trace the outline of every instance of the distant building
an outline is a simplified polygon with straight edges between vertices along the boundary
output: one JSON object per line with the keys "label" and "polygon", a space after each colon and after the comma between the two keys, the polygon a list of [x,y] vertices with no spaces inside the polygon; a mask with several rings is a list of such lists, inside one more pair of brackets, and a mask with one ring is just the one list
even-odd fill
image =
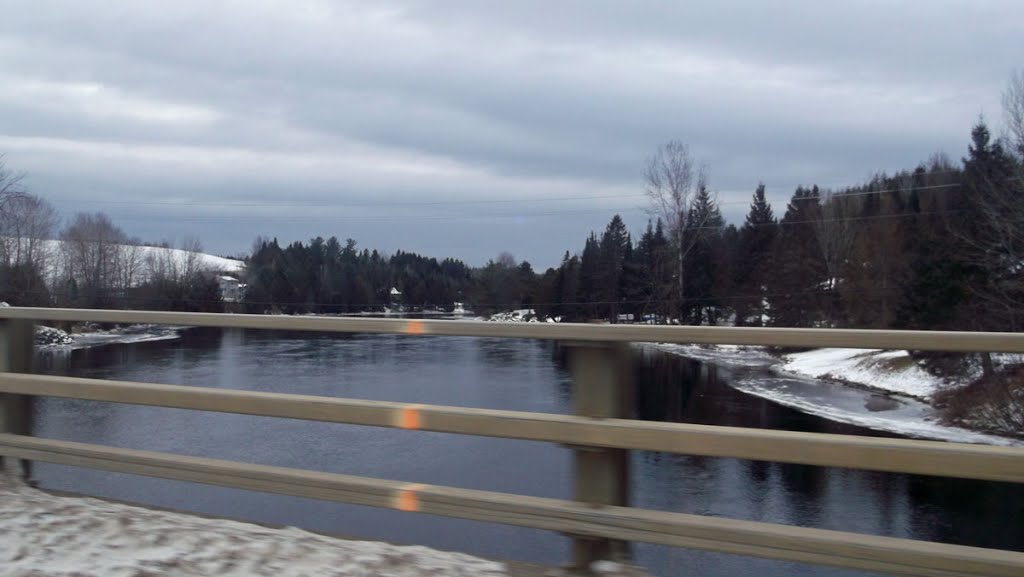
{"label": "distant building", "polygon": [[224,275],[217,275],[217,279],[221,294],[222,300],[226,302],[240,302],[243,298],[245,289],[247,285],[242,283],[237,279],[233,277]]}

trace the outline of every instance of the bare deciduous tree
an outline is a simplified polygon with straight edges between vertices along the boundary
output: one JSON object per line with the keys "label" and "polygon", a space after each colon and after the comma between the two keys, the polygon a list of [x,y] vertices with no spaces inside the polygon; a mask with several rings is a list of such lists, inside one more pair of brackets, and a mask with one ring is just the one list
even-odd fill
{"label": "bare deciduous tree", "polygon": [[48,202],[26,191],[22,185],[23,175],[8,170],[0,154],[0,266],[4,267],[7,287],[17,287],[22,301],[37,304],[47,303],[49,297],[44,282],[48,272],[47,261],[49,254],[47,243],[51,238],[58,219],[56,211]]}
{"label": "bare deciduous tree", "polygon": [[80,295],[88,305],[95,305],[111,295],[111,291],[117,287],[120,246],[126,242],[127,237],[123,231],[112,223],[108,216],[103,213],[88,214],[79,212],[61,233],[62,248],[66,281],[74,280],[80,291]]}
{"label": "bare deciduous tree", "polygon": [[689,213],[694,197],[707,184],[707,167],[697,162],[693,157],[687,145],[679,141],[672,140],[660,146],[647,161],[643,175],[645,186],[644,190],[651,204],[651,213],[665,223],[675,258],[676,273],[674,290],[677,301],[677,316],[681,316],[684,297],[684,264],[688,248],[692,248],[692,242],[687,243],[686,231]]}
{"label": "bare deciduous tree", "polygon": [[197,236],[186,236],[180,243],[181,250],[184,251],[181,274],[181,278],[176,280],[183,281],[190,280],[196,277],[202,270],[202,256],[203,248],[201,242]]}
{"label": "bare deciduous tree", "polygon": [[24,196],[25,192],[21,184],[24,174],[15,173],[8,169],[2,155],[0,155],[0,263],[9,264],[14,260],[12,252],[16,246],[21,246],[14,241],[14,236],[10,229],[14,220],[11,214],[12,205]]}
{"label": "bare deciduous tree", "polygon": [[24,173],[14,172],[7,168],[5,159],[0,153],[0,215],[4,212],[8,202],[12,199],[25,193],[22,183],[24,177]]}
{"label": "bare deciduous tree", "polygon": [[119,291],[125,293],[142,282],[141,274],[143,270],[143,247],[140,239],[132,237],[120,244],[115,254],[115,268],[117,276],[116,284]]}
{"label": "bare deciduous tree", "polygon": [[1003,112],[1006,128],[1019,156],[1024,162],[1024,71],[1017,70],[1013,72],[1007,86],[1002,95]]}
{"label": "bare deciduous tree", "polygon": [[50,240],[58,221],[57,211],[48,202],[30,193],[22,192],[7,198],[4,209],[0,214],[0,263],[7,265],[21,264],[35,267],[39,272],[43,270],[48,253],[45,241]]}

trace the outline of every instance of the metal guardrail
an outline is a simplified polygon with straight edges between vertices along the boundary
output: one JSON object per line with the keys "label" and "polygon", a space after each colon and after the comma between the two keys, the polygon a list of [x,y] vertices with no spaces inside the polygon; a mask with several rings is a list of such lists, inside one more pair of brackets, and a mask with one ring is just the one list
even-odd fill
{"label": "metal guardrail", "polygon": [[[0,308],[0,456],[62,464],[552,530],[574,536],[573,563],[584,568],[593,560],[624,555],[629,540],[904,575],[949,576],[1024,576],[1024,553],[641,509],[628,507],[628,450],[644,450],[1024,483],[1024,449],[898,439],[889,439],[641,421],[622,418],[630,389],[627,355],[621,343],[634,341],[1024,352],[1024,335],[996,333],[937,333],[816,329],[777,329],[481,323],[477,322],[45,309]],[[384,402],[196,387],[30,375],[33,319],[348,332],[538,338],[570,343],[576,416]],[[340,475],[30,437],[31,396],[47,396],[498,437],[560,443],[576,448],[575,502]]]}
{"label": "metal guardrail", "polygon": [[835,347],[877,349],[897,349],[943,351],[1024,353],[1024,333],[925,331],[786,328],[718,327],[650,325],[605,325],[562,323],[489,323],[470,321],[302,316],[75,309],[7,308],[0,309],[0,318],[40,321],[70,321],[142,324],[354,333],[383,333],[416,335],[524,338],[564,341],[617,343],[648,342],[691,344],[723,344],[789,347]]}

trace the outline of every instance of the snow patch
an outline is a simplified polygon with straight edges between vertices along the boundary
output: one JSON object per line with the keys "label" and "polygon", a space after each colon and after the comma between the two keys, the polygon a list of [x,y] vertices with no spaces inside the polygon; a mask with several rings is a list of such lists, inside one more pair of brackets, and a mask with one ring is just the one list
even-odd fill
{"label": "snow patch", "polygon": [[777,363],[777,359],[773,356],[763,347],[732,345],[709,345],[658,343],[634,343],[634,347],[653,349],[702,361],[732,366],[754,367],[766,367]]}
{"label": "snow patch", "polygon": [[75,341],[73,337],[64,331],[59,329],[38,325],[35,328],[35,345],[43,347],[60,347],[73,345]]}
{"label": "snow patch", "polygon": [[533,309],[519,309],[510,311],[496,313],[485,319],[492,322],[541,322]]}
{"label": "snow patch", "polygon": [[[927,403],[927,396],[945,382],[928,374],[918,367],[905,351],[886,351],[855,349],[822,349],[787,355],[781,361],[762,348],[727,345],[683,345],[659,343],[637,343],[637,347],[645,347],[735,369],[737,373],[728,380],[729,387],[813,415],[834,421],[916,438],[1009,446],[1024,446],[1023,441],[941,424],[937,410]],[[1014,359],[1007,358],[1000,361],[1008,362]]]}
{"label": "snow patch", "polygon": [[74,342],[70,348],[74,349],[88,348],[111,344],[127,344],[178,339],[182,330],[187,327],[171,327],[167,326],[142,324],[143,325],[133,325],[106,330],[96,330],[89,332],[77,333],[73,334]]}
{"label": "snow patch", "polygon": [[906,351],[889,351],[839,348],[827,348],[785,355],[781,370],[789,373],[816,378],[838,380],[859,384],[897,394],[923,399],[928,399],[946,384],[944,380],[928,373],[919,367]]}
{"label": "snow patch", "polygon": [[604,560],[592,562],[590,568],[591,572],[597,575],[602,575],[620,577],[644,577],[649,574],[637,567],[615,562]]}
{"label": "snow patch", "polygon": [[399,546],[367,541],[349,541],[326,537],[293,528],[275,529],[249,524],[146,509],[88,498],[54,496],[25,486],[0,474],[0,561],[6,575],[74,575],[82,577],[117,575],[216,575],[224,577],[267,575],[294,577],[309,575],[418,577],[428,575],[497,577],[507,575],[505,564],[461,554],[444,552],[418,546]]}
{"label": "snow patch", "polygon": [[876,412],[866,407],[870,399],[863,403],[842,402],[843,398],[832,395],[829,390],[822,390],[820,382],[810,382],[788,381],[782,378],[749,378],[730,383],[736,389],[806,413],[834,421],[916,438],[955,442],[1024,447],[1024,441],[977,432],[962,428],[940,424],[938,416],[933,408],[925,403],[909,398],[896,401],[894,408]]}
{"label": "snow patch", "polygon": [[[86,577],[168,575],[235,577],[267,576],[282,577],[314,576],[359,577],[374,575],[393,577],[502,577],[511,574],[506,564],[459,553],[440,551],[421,546],[402,546],[370,541],[346,540],[319,535],[291,527],[276,529],[247,523],[155,510],[83,497],[61,497],[28,487],[0,471],[0,551],[2,575],[45,577],[69,576]],[[647,573],[637,567],[600,560],[591,566],[595,573],[609,577],[647,577]],[[557,569],[543,574],[561,574]]]}

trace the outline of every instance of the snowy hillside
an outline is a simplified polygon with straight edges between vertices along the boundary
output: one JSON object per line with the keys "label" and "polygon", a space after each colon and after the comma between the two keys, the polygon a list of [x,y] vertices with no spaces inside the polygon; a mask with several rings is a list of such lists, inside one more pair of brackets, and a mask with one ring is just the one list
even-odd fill
{"label": "snowy hillside", "polygon": [[199,258],[200,269],[212,271],[217,271],[229,274],[236,273],[240,273],[244,267],[244,263],[239,260],[222,257],[205,253],[190,253],[184,250],[145,246],[141,248],[143,252],[143,257],[169,252],[171,256],[179,267],[183,267],[191,254]]}
{"label": "snowy hillside", "polygon": [[[122,250],[137,248],[141,259],[169,259],[177,268],[184,268],[187,264],[191,255],[198,259],[198,264],[202,270],[225,272],[229,274],[240,272],[244,266],[243,261],[202,253],[193,253],[180,249],[150,246],[139,246],[117,245],[118,249]],[[62,241],[58,240],[43,241],[47,256],[47,261],[55,265],[61,261]]]}
{"label": "snowy hillside", "polygon": [[[136,271],[133,275],[134,283],[145,282],[152,270],[161,270],[168,273],[184,271],[191,268],[209,272],[217,272],[238,277],[245,265],[242,261],[203,253],[186,251],[181,249],[151,246],[131,245],[114,245],[110,248],[116,250],[118,260],[122,263],[128,263]],[[52,282],[61,276],[67,258],[63,240],[47,240],[40,243],[42,255],[38,255],[44,264],[44,277]],[[13,252],[11,239],[4,239],[8,253]],[[27,250],[24,244],[21,250]]]}

